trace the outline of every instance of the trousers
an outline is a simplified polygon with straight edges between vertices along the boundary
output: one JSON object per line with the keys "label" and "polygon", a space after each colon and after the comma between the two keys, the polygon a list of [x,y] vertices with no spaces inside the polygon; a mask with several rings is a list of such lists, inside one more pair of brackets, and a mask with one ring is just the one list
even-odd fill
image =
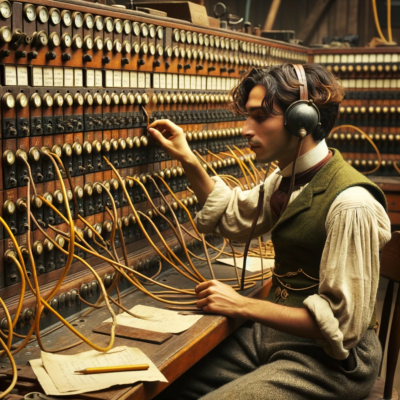
{"label": "trousers", "polygon": [[372,388],[377,377],[382,353],[380,343],[374,331],[369,329],[358,344],[350,352],[350,356],[345,360],[341,361],[331,358],[315,340],[302,338],[275,330],[254,322],[248,321],[181,376],[155,399],[160,400],[190,400],[194,399],[211,400],[314,400],[360,400],[367,396]]}

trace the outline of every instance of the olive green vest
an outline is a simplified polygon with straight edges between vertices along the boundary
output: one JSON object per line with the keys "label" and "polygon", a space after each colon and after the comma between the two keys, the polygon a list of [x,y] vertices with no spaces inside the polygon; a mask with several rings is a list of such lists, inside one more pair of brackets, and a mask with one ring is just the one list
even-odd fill
{"label": "olive green vest", "polygon": [[272,240],[275,251],[275,268],[270,292],[266,300],[293,307],[303,307],[303,301],[309,296],[318,293],[320,264],[326,240],[325,222],[331,204],[342,191],[352,186],[361,186],[368,190],[386,210],[386,200],[382,191],[368,179],[346,163],[337,149],[331,149],[333,156],[327,164],[319,170],[312,180],[294,201],[290,203],[275,225],[272,231]]}

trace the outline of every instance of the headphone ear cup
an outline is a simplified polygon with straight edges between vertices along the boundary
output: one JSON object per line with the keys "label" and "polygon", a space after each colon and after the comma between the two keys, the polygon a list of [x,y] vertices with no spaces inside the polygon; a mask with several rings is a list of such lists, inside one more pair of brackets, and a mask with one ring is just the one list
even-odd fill
{"label": "headphone ear cup", "polygon": [[315,129],[320,123],[320,113],[317,107],[312,101],[308,100],[300,100],[291,104],[285,113],[284,120],[285,126],[289,132],[293,135],[298,137],[302,137],[300,131],[304,131],[308,134],[312,133]]}

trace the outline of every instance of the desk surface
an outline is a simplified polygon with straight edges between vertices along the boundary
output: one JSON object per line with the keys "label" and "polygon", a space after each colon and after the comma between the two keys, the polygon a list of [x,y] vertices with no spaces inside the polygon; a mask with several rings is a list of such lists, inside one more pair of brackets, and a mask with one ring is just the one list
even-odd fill
{"label": "desk surface", "polygon": [[[238,319],[233,320],[225,317],[212,315],[205,315],[192,327],[183,333],[175,335],[163,344],[156,344],[140,341],[116,337],[114,346],[130,346],[140,348],[154,363],[171,383],[205,355],[245,321]],[[151,399],[165,388],[168,384],[158,382],[116,386],[106,390],[74,396],[74,400],[83,399],[105,399],[109,400],[136,399]],[[37,342],[33,342],[14,357],[18,366],[18,382],[16,387],[21,395],[36,391],[43,392],[34,374],[27,361],[31,359],[40,358],[40,349]],[[106,308],[92,311],[88,316],[75,320],[73,323],[77,329],[97,345],[106,346],[109,342],[109,336],[95,333],[91,331],[110,316]],[[63,347],[77,342],[77,337],[70,332],[65,326],[43,337],[43,343],[49,350]],[[161,307],[166,305],[136,291],[123,297],[123,305],[128,308],[138,304]],[[174,270],[167,270],[157,278],[165,283],[179,287],[189,288],[194,286]],[[260,281],[253,287],[247,290],[244,294],[258,298],[265,298],[272,283],[268,279],[262,287]],[[220,264],[214,264],[215,273],[218,278],[235,277],[234,269]],[[59,354],[77,354],[91,349],[87,344],[81,344]],[[8,386],[9,378],[0,380],[0,390]],[[207,268],[203,265],[198,267],[202,274],[207,277]],[[3,363],[1,373],[11,376],[11,371],[6,369]],[[156,291],[161,289],[154,286],[148,286],[149,290]],[[57,398],[71,400],[71,397],[62,396]]]}

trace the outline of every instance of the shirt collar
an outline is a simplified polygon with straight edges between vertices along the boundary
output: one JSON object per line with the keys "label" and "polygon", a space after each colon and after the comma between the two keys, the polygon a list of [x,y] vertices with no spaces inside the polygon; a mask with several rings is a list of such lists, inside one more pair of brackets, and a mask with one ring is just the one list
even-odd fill
{"label": "shirt collar", "polygon": [[[295,170],[295,174],[303,172],[312,167],[324,159],[328,155],[329,151],[325,139],[323,139],[319,144],[308,152],[298,158],[296,164]],[[283,177],[288,177],[292,175],[292,171],[293,164],[292,162],[281,171],[279,169],[277,173]]]}

